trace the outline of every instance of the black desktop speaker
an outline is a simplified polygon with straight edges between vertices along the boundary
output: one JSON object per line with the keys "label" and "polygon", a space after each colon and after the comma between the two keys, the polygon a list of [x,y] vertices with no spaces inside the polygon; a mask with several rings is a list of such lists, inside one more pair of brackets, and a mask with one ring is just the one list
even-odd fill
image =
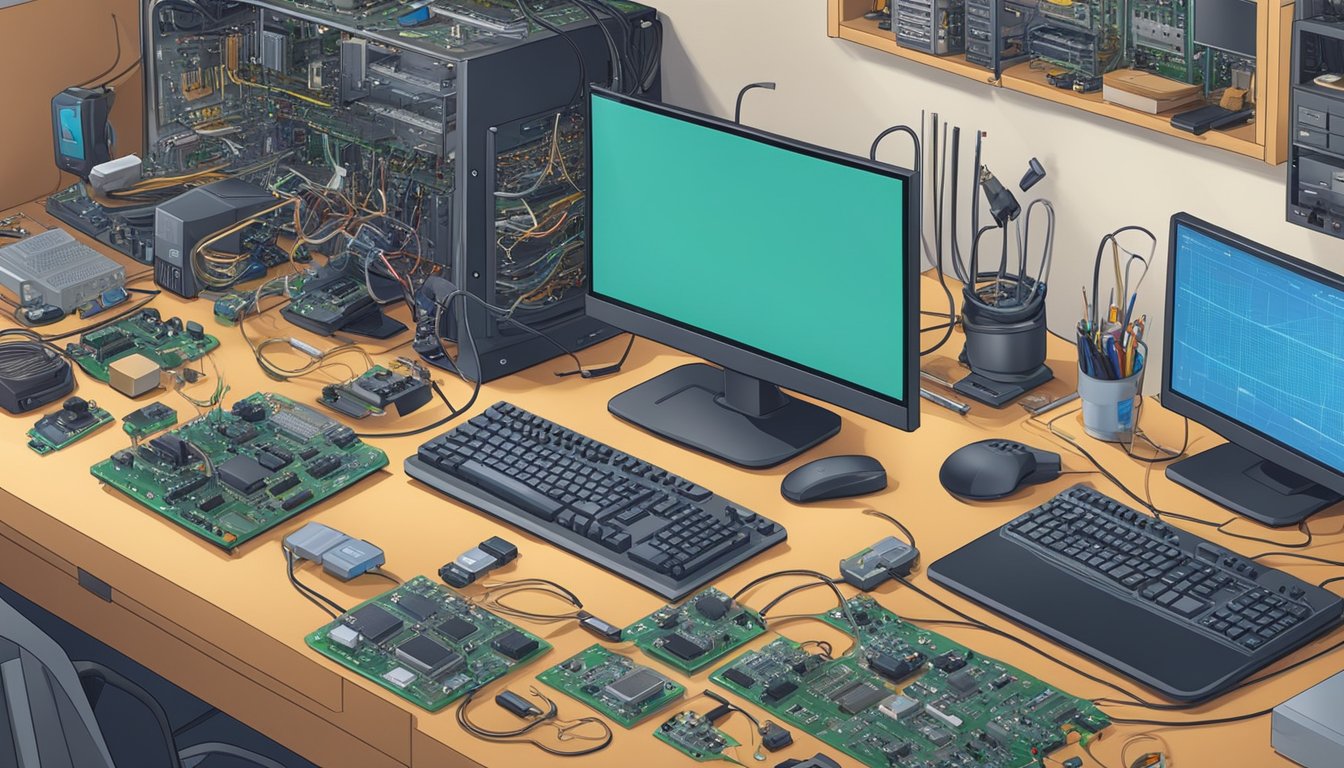
{"label": "black desktop speaker", "polygon": [[71,172],[86,180],[94,166],[110,161],[114,136],[109,120],[114,94],[110,89],[102,87],[93,89],[69,87],[52,97],[51,110],[55,164],[62,170]]}

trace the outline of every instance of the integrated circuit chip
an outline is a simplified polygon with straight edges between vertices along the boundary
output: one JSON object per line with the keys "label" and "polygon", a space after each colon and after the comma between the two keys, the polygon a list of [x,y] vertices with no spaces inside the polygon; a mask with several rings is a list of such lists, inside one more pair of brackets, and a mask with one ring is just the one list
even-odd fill
{"label": "integrated circuit chip", "polygon": [[620,701],[630,705],[639,705],[657,696],[669,682],[666,678],[648,667],[637,668],[615,681],[605,686],[604,691]]}
{"label": "integrated circuit chip", "polygon": [[416,635],[396,648],[396,657],[427,676],[436,677],[460,668],[465,662],[462,656],[426,635]]}
{"label": "integrated circuit chip", "polygon": [[856,714],[866,710],[879,703],[889,695],[886,690],[867,682],[858,682],[847,688],[839,695],[835,697],[834,701],[841,711],[850,714]]}
{"label": "integrated circuit chip", "polygon": [[347,617],[347,623],[367,639],[375,643],[380,643],[400,630],[404,625],[403,621],[377,605],[369,604],[350,613]]}
{"label": "integrated circuit chip", "polygon": [[404,611],[419,621],[423,621],[436,613],[439,607],[433,601],[415,593],[406,593],[399,596],[397,604]]}
{"label": "integrated circuit chip", "polygon": [[682,659],[689,661],[698,657],[709,651],[711,647],[700,640],[678,633],[672,635],[662,642],[661,648]]}
{"label": "integrated circuit chip", "polygon": [[249,495],[261,489],[273,472],[260,465],[253,457],[239,455],[233,457],[216,468],[216,475],[220,481],[244,495]]}
{"label": "integrated circuit chip", "polygon": [[715,595],[707,595],[698,599],[695,604],[696,611],[708,619],[715,620],[721,619],[728,612],[730,605],[728,600],[722,597]]}
{"label": "integrated circuit chip", "polygon": [[453,617],[441,623],[437,626],[437,630],[445,636],[454,641],[459,642],[470,636],[478,630],[477,626],[461,618]]}
{"label": "integrated circuit chip", "polygon": [[491,647],[502,654],[515,661],[520,660],[534,652],[539,647],[537,641],[516,630],[512,630],[500,635],[492,641]]}

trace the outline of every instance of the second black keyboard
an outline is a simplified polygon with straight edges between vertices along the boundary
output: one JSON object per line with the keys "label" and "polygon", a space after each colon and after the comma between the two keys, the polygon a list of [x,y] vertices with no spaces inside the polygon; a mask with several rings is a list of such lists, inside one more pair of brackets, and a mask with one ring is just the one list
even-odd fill
{"label": "second black keyboard", "polygon": [[929,575],[934,580],[1144,682],[1174,698],[1196,701],[1216,694],[1339,623],[1344,606],[1338,596],[1280,570],[1271,568],[1144,514],[1086,486],[1079,484],[931,565]]}
{"label": "second black keyboard", "polygon": [[498,402],[479,415],[421,446],[405,463],[406,474],[455,499],[527,531],[674,601],[680,599],[733,567],[786,539],[784,527],[681,477],[506,402]]}

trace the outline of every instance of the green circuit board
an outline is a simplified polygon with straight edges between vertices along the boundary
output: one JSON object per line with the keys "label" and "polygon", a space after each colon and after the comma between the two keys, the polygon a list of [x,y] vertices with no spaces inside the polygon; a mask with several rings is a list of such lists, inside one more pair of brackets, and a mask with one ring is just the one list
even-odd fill
{"label": "green circuit board", "polygon": [[587,705],[628,729],[685,695],[685,688],[652,669],[635,663],[626,657],[594,644],[579,654],[539,674],[538,679],[555,689]]}
{"label": "green circuit board", "polygon": [[225,550],[234,548],[363,479],[389,463],[385,453],[356,439],[352,430],[309,407],[275,394],[255,394],[236,402],[229,411],[218,408],[135,447],[120,451],[90,469],[94,476],[152,510]]}
{"label": "green circuit board", "polygon": [[765,632],[764,623],[756,612],[739,604],[717,589],[710,587],[678,605],[669,605],[636,622],[624,630],[624,638],[633,642],[645,653],[687,674],[693,674]]}
{"label": "green circuit board", "polygon": [[697,762],[705,762],[721,760],[736,762],[731,756],[724,754],[726,750],[741,745],[738,741],[723,731],[717,728],[702,715],[691,711],[684,711],[673,716],[663,723],[654,733],[655,737]]}
{"label": "green circuit board", "polygon": [[431,712],[439,710],[468,692],[503,676],[515,668],[551,650],[548,642],[475,605],[455,591],[419,575],[399,587],[366,602],[305,637],[309,646],[336,662]]}
{"label": "green circuit board", "polygon": [[162,320],[157,310],[147,309],[135,315],[94,331],[83,334],[79,342],[67,345],[67,351],[85,372],[99,381],[109,382],[108,366],[120,359],[133,354],[140,354],[155,362],[163,369],[176,369],[185,362],[199,359],[219,346],[218,339],[201,331],[196,338],[178,318]]}
{"label": "green circuit board", "polygon": [[[710,679],[871,767],[960,768],[991,766],[998,768],[1029,768],[1040,765],[1040,758],[1067,744],[1072,731],[1086,742],[1111,723],[1091,702],[1066,694],[1023,672],[898,618],[863,594],[847,602],[862,637],[862,650],[832,660],[811,652],[787,638],[779,638],[762,649],[743,654],[713,674]],[[849,622],[838,609],[819,618],[848,632]]]}

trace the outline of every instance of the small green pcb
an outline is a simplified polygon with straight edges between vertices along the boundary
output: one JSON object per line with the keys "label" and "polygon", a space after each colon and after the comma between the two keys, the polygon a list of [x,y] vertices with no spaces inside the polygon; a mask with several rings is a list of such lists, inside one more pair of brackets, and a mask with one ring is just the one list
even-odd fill
{"label": "small green pcb", "polygon": [[232,549],[352,485],[388,464],[386,453],[359,440],[351,429],[310,408],[274,394],[254,394],[233,404],[231,410],[216,409],[91,467],[92,474],[136,501],[219,547]]}
{"label": "small green pcb", "polygon": [[739,762],[724,752],[729,749],[741,745],[738,741],[716,727],[700,714],[690,711],[686,711],[677,714],[665,721],[654,733],[655,737],[694,760],[700,762],[705,762],[722,760],[733,762]]}
{"label": "small green pcb", "polygon": [[636,664],[628,658],[595,644],[581,653],[538,675],[538,679],[555,689],[591,707],[628,729],[685,695],[685,688],[651,668]]}
{"label": "small green pcb", "polygon": [[625,639],[632,641],[645,653],[687,674],[691,674],[709,665],[763,633],[766,629],[759,614],[739,604],[717,589],[710,587],[687,600],[679,606],[669,605],[634,623],[624,631]]}
{"label": "small green pcb", "polygon": [[[864,594],[848,601],[849,611],[859,625],[861,649],[834,660],[812,652],[783,637],[758,650],[745,653],[711,675],[710,679],[869,766],[913,765],[1000,766],[1004,768],[1028,768],[1040,765],[1040,759],[1068,743],[1071,732],[1087,743],[1111,721],[1089,701],[1068,695],[1023,672],[900,619]],[[849,633],[847,618],[838,609],[819,618]]]}
{"label": "small green pcb", "polygon": [[152,403],[128,414],[122,420],[123,429],[132,439],[133,443],[137,443],[144,438],[176,424],[178,419],[178,414],[174,409],[162,403]]}
{"label": "small green pcb", "polygon": [[140,354],[155,362],[163,369],[176,369],[185,362],[200,359],[219,345],[218,338],[205,333],[200,325],[194,322],[183,323],[178,317],[162,320],[158,311],[149,307],[133,316],[80,336],[80,342],[67,345],[67,352],[84,371],[99,381],[109,382],[108,366],[121,358],[134,354]]}
{"label": "small green pcb", "polygon": [[488,611],[478,607],[453,590],[419,575],[397,588],[364,603],[305,637],[309,646],[342,665],[427,710],[436,711],[474,689],[506,675],[514,668],[550,651],[549,643]]}
{"label": "small green pcb", "polygon": [[29,447],[38,454],[43,455],[63,449],[116,420],[109,412],[97,406],[94,402],[73,397],[66,400],[61,410],[40,418],[27,433]]}

